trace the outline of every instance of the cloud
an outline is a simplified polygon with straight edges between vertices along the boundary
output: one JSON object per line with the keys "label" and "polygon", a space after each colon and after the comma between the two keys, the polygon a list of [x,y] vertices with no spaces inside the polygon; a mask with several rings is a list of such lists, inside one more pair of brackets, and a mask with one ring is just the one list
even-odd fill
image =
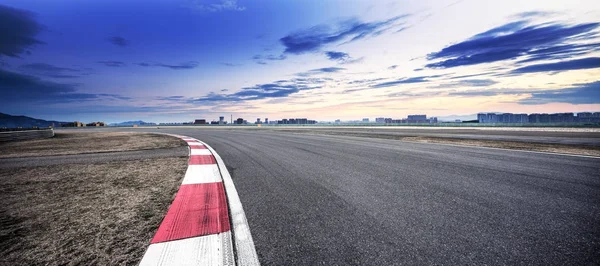
{"label": "cloud", "polygon": [[279,98],[283,98],[302,91],[311,90],[320,88],[321,87],[314,84],[320,83],[322,79],[316,79],[311,82],[310,79],[292,79],[290,80],[281,80],[276,82],[265,84],[261,84],[250,87],[243,88],[239,91],[231,94],[224,94],[210,93],[203,97],[191,100],[194,102],[238,102],[264,99]]}
{"label": "cloud", "polygon": [[351,42],[369,37],[377,36],[397,26],[400,19],[408,15],[401,15],[386,20],[370,22],[363,22],[357,19],[353,19],[342,21],[334,25],[320,25],[307,29],[300,30],[290,34],[280,39],[280,41],[285,47],[285,53],[296,54],[301,54],[311,52],[316,52],[326,45],[331,44],[339,43],[343,41]]}
{"label": "cloud", "polygon": [[444,75],[434,75],[430,76],[421,76],[406,78],[398,79],[400,80],[386,82],[375,84],[370,87],[374,88],[378,88],[391,87],[400,84],[401,84],[422,83],[431,81],[430,78],[437,78],[442,76]]}
{"label": "cloud", "polygon": [[228,63],[224,62],[219,64],[230,67],[242,66],[242,64]]}
{"label": "cloud", "polygon": [[348,53],[332,51],[326,51],[325,53],[329,60],[336,61],[344,61],[349,59],[350,57]]}
{"label": "cloud", "polygon": [[542,17],[546,17],[555,15],[559,14],[558,12],[546,11],[529,11],[525,12],[522,12],[515,15],[512,17],[519,18],[523,18],[525,19],[529,18]]}
{"label": "cloud", "polygon": [[96,100],[110,98],[124,99],[129,98],[113,94],[99,94],[81,93],[77,92],[78,84],[69,84],[46,81],[34,76],[21,74],[0,69],[0,91],[2,91],[2,97],[0,97],[0,102],[4,105],[13,105],[26,106],[29,104],[43,103],[47,104],[76,102]]}
{"label": "cloud", "polygon": [[116,36],[114,36],[107,39],[110,43],[111,43],[117,46],[124,47],[128,46],[129,45],[129,41],[122,37]]}
{"label": "cloud", "polygon": [[466,80],[461,80],[448,83],[443,83],[435,86],[431,86],[428,88],[450,88],[471,87],[486,87],[497,84],[498,82],[491,79],[464,79]]}
{"label": "cloud", "polygon": [[530,97],[522,100],[518,103],[525,104],[536,104],[559,103],[584,104],[600,104],[600,81],[594,81],[596,82],[581,84],[574,84],[574,87],[558,90],[550,90],[539,92],[533,92]]}
{"label": "cloud", "polygon": [[346,69],[347,68],[335,67],[327,67],[323,68],[314,69],[304,72],[298,73],[295,75],[305,77],[318,74],[329,73],[334,73],[339,72]]}
{"label": "cloud", "polygon": [[349,64],[361,62],[363,60],[362,56],[361,58],[353,59],[348,53],[332,51],[326,51],[325,54],[329,60],[336,61],[341,64]]}
{"label": "cloud", "polygon": [[178,65],[174,65],[164,64],[160,63],[155,65],[156,66],[164,67],[176,70],[188,69],[192,69],[197,67],[199,65],[198,62],[192,61],[188,62],[182,63]]}
{"label": "cloud", "polygon": [[121,67],[127,65],[123,62],[119,61],[98,61],[98,63],[102,64],[109,67]]}
{"label": "cloud", "polygon": [[33,13],[23,10],[0,5],[0,56],[19,57],[19,54],[26,53],[26,49],[34,45],[43,43],[34,37],[44,28],[42,25],[35,21]]}
{"label": "cloud", "polygon": [[576,70],[583,69],[600,68],[600,58],[596,57],[586,58],[552,63],[540,64],[531,65],[515,69],[510,73],[533,73],[538,72],[561,71]]}
{"label": "cloud", "polygon": [[509,60],[523,57],[530,60],[562,59],[576,55],[586,54],[597,49],[597,45],[583,45],[575,43],[576,41],[587,40],[596,37],[596,31],[600,23],[588,23],[573,25],[566,25],[555,23],[547,23],[530,26],[528,21],[523,20],[509,23],[476,35],[464,41],[449,46],[437,52],[432,53],[427,56],[428,61],[438,60],[442,61],[427,64],[426,68],[448,68]]}
{"label": "cloud", "polygon": [[146,67],[163,67],[175,70],[181,70],[192,69],[196,68],[199,64],[198,62],[194,61],[190,61],[188,62],[184,62],[177,65],[173,65],[161,63],[148,63],[146,62],[136,63],[136,65]]}
{"label": "cloud", "polygon": [[266,60],[271,61],[279,61],[284,60],[288,57],[284,55],[283,54],[278,56],[277,56],[270,54],[268,55],[255,55],[251,58],[258,64],[268,64],[264,61]]}
{"label": "cloud", "polygon": [[535,105],[539,104],[556,103],[585,104],[596,104],[600,103],[600,81],[595,81],[595,82],[579,84],[574,84],[569,87],[561,89],[544,90],[534,89],[514,89],[502,88],[479,90],[458,91],[448,93],[449,96],[479,97],[483,96],[486,97],[502,95],[522,95],[526,94],[530,95],[529,97],[518,101],[519,104]]}
{"label": "cloud", "polygon": [[205,4],[206,0],[194,0],[196,1],[191,1],[185,6],[193,10],[203,12],[210,12],[233,11],[243,11],[247,8],[238,5],[236,0],[224,0],[216,1],[213,3]]}
{"label": "cloud", "polygon": [[394,69],[395,69],[399,66],[397,65],[393,65],[387,68],[391,70]]}
{"label": "cloud", "polygon": [[56,66],[44,63],[34,63],[30,64],[26,64],[19,67],[31,74],[40,75],[55,78],[77,78],[81,75],[87,73],[82,73],[82,71],[78,69],[61,67]]}

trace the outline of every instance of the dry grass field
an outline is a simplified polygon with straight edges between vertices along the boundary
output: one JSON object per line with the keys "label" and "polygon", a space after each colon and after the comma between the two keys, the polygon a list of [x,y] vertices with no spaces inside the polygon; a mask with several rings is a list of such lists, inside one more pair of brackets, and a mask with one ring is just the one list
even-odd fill
{"label": "dry grass field", "polygon": [[[79,164],[68,164],[21,168],[0,168],[0,265],[132,265],[138,263],[174,197],[187,168],[187,156],[180,157]],[[164,136],[140,134],[115,135],[111,133],[106,143],[99,144],[96,151],[148,148],[148,145],[139,145],[139,141],[151,141],[151,147],[182,145],[178,139]],[[10,146],[23,147],[22,154],[31,154],[35,149],[26,149],[24,143],[35,143],[36,147],[54,147],[54,141],[80,151],[77,147],[86,146],[98,141],[95,136],[88,140],[78,133],[62,135],[55,139],[17,143],[10,143]],[[62,154],[72,151],[61,147],[58,152]],[[13,152],[13,156],[19,156],[19,152]],[[43,151],[50,153],[54,148]]]}
{"label": "dry grass field", "polygon": [[178,147],[186,144],[179,139],[164,135],[146,133],[94,132],[57,132],[54,138],[0,143],[0,158],[22,157],[26,157],[50,155],[62,155],[88,153],[120,151],[142,150],[149,149]]}

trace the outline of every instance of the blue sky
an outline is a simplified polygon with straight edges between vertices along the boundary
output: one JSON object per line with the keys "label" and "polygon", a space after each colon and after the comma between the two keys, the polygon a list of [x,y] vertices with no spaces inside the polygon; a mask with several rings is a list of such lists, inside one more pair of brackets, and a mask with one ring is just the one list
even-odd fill
{"label": "blue sky", "polygon": [[53,1],[5,0],[0,6],[0,112],[26,115],[47,119],[115,122],[140,119],[158,122],[190,121],[196,118],[216,119],[221,115],[254,119],[258,117],[274,119],[301,117],[323,120],[387,117],[401,118],[409,114],[424,113],[433,116],[465,115],[480,112],[561,112],[600,111],[599,79],[600,73],[600,6],[594,1],[373,1],[256,1],[210,0],[84,1],[62,0]]}

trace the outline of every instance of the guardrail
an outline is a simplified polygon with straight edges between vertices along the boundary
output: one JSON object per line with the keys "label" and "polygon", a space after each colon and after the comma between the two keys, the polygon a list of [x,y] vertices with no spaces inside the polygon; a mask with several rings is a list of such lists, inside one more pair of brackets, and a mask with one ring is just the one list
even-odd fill
{"label": "guardrail", "polygon": [[42,138],[49,138],[55,135],[53,129],[42,129],[38,130],[15,131],[0,132],[0,142],[17,141],[22,140],[26,140]]}

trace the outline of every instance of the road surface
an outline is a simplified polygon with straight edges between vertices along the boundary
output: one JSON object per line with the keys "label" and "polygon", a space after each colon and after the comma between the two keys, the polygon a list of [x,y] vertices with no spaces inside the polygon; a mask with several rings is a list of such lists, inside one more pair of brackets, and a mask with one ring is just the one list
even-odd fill
{"label": "road surface", "polygon": [[454,265],[477,264],[600,265],[600,159],[507,150],[452,146],[365,138],[299,134],[274,131],[236,130],[153,129],[157,131],[188,135],[208,143],[221,155],[230,170],[246,213],[261,263],[265,265],[424,265],[439,264]]}

